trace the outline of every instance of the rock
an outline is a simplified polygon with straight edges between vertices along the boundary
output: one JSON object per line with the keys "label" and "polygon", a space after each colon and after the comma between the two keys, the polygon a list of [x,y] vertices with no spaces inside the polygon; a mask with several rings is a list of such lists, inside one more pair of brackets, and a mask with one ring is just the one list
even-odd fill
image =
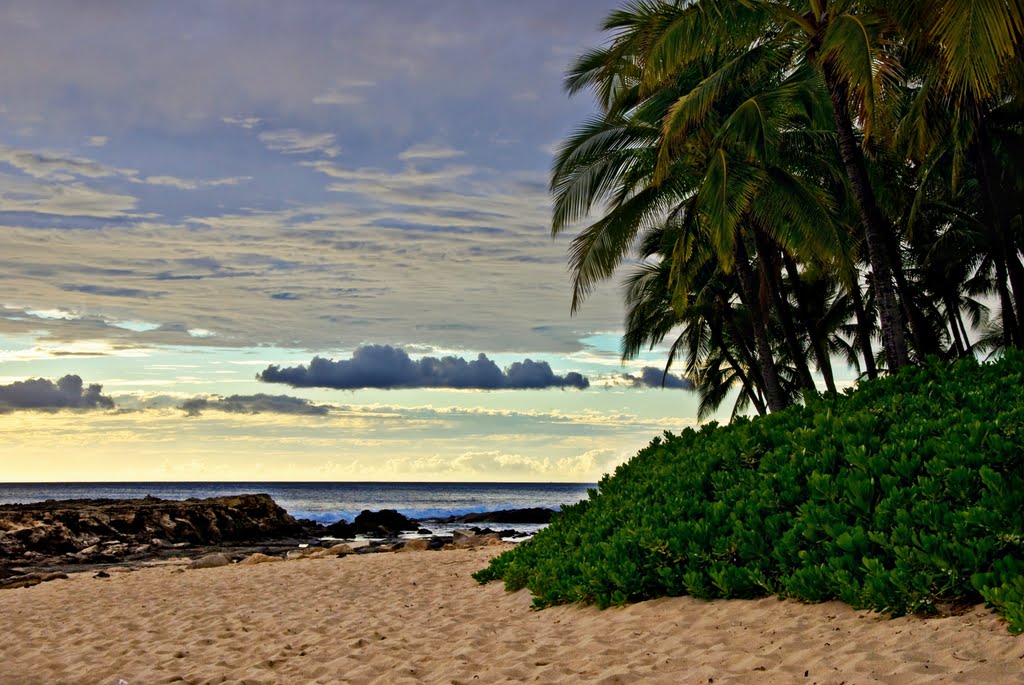
{"label": "rock", "polygon": [[361,547],[355,548],[354,553],[357,554],[367,554],[388,552],[392,551],[392,545],[366,545]]}
{"label": "rock", "polygon": [[214,553],[205,555],[191,561],[187,566],[191,569],[203,569],[220,567],[230,565],[231,561],[224,553]]}
{"label": "rock", "polygon": [[40,503],[0,505],[0,559],[29,559],[79,553],[79,560],[99,554],[109,557],[141,552],[140,545],[150,545],[158,549],[186,546],[253,542],[297,536],[303,533],[302,526],[266,494],[183,500],[162,500],[154,497],[132,500],[112,500],[108,499],[49,501]]}
{"label": "rock", "polygon": [[324,528],[323,532],[325,536],[341,539],[351,539],[356,536],[356,532],[353,526],[346,521],[341,520]]}
{"label": "rock", "polygon": [[255,553],[240,561],[238,565],[254,565],[264,563],[284,561],[281,557],[269,555],[261,553]]}
{"label": "rock", "polygon": [[525,508],[521,509],[513,509],[465,514],[436,520],[445,523],[485,523],[518,524],[526,523],[533,524],[545,524],[550,523],[551,518],[555,511],[547,508]]}
{"label": "rock", "polygon": [[447,545],[453,542],[452,536],[438,536],[434,535],[429,540],[429,549],[434,550],[441,550]]}
{"label": "rock", "polygon": [[68,574],[61,572],[34,572],[10,577],[0,581],[0,589],[10,589],[26,587],[30,587],[45,582],[58,579],[64,579],[68,578]]}
{"label": "rock", "polygon": [[311,519],[306,519],[302,518],[297,520],[297,523],[301,526],[304,532],[308,535],[316,536],[322,534],[325,528],[324,524]]}
{"label": "rock", "polygon": [[416,532],[420,535],[432,535],[433,533],[432,531],[426,528],[419,528]]}
{"label": "rock", "polygon": [[170,543],[165,540],[161,540],[160,538],[155,538],[150,541],[150,545],[159,549],[166,550],[179,550],[186,547],[190,547],[189,543]]}
{"label": "rock", "polygon": [[412,539],[405,542],[403,546],[398,551],[405,552],[430,550],[430,541],[426,539]]}
{"label": "rock", "polygon": [[329,555],[344,555],[353,553],[353,549],[350,545],[342,543],[343,544],[337,544],[330,547],[325,550]]}
{"label": "rock", "polygon": [[320,548],[301,548],[303,549],[290,550],[285,555],[285,559],[290,560],[300,559],[308,557]]}
{"label": "rock", "polygon": [[388,537],[395,536],[405,531],[416,531],[418,527],[415,522],[395,510],[386,509],[377,512],[363,510],[355,519],[352,525],[357,534],[378,537]]}
{"label": "rock", "polygon": [[466,548],[500,544],[502,543],[501,537],[497,533],[489,532],[491,533],[478,534],[472,530],[462,529],[457,529],[453,531],[453,537],[452,546],[455,548]]}
{"label": "rock", "polygon": [[340,544],[327,548],[311,548],[314,550],[305,556],[309,558],[332,558],[341,557],[353,553],[352,547],[346,544]]}
{"label": "rock", "polygon": [[104,578],[110,578],[110,574],[104,571],[99,571],[92,577],[101,579]]}

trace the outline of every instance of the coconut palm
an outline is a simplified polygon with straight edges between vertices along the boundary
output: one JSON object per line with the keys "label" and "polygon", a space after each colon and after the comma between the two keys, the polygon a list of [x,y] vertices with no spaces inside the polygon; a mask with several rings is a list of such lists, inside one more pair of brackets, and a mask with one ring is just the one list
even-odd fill
{"label": "coconut palm", "polygon": [[651,49],[643,82],[652,89],[681,65],[703,58],[705,51],[726,51],[731,58],[693,90],[678,99],[663,122],[664,134],[660,157],[665,172],[678,144],[685,140],[694,126],[699,126],[735,78],[753,69],[762,68],[785,73],[808,66],[821,76],[829,101],[838,148],[864,231],[867,251],[875,279],[884,348],[890,369],[896,370],[910,362],[894,283],[890,238],[892,231],[878,207],[861,144],[869,140],[883,95],[895,85],[898,68],[888,47],[892,27],[881,10],[880,3],[833,0],[751,0],[740,3],[701,0],[681,4],[679,13]]}
{"label": "coconut palm", "polygon": [[620,31],[610,48],[585,54],[570,73],[569,90],[591,87],[597,94],[605,113],[587,122],[561,148],[551,177],[555,203],[553,230],[555,235],[602,203],[606,208],[603,218],[583,229],[573,241],[570,262],[574,280],[574,308],[598,281],[609,277],[626,258],[638,237],[676,216],[671,225],[683,227],[668,255],[674,264],[683,265],[689,257],[689,243],[681,236],[696,231],[710,244],[721,270],[738,275],[739,295],[751,318],[755,347],[769,409],[778,410],[788,403],[775,363],[769,332],[770,304],[775,307],[798,381],[806,390],[815,387],[781,292],[780,262],[773,258],[778,250],[821,255],[834,248],[828,197],[786,164],[780,149],[792,144],[790,131],[801,133],[823,115],[821,85],[809,69],[781,73],[770,64],[751,62],[746,72],[734,71],[729,88],[723,86],[714,110],[689,130],[670,161],[664,160],[664,124],[670,107],[723,69],[734,56],[728,51],[683,64],[662,87],[647,92],[640,79],[648,45],[684,7],[638,2],[610,18],[607,26]]}

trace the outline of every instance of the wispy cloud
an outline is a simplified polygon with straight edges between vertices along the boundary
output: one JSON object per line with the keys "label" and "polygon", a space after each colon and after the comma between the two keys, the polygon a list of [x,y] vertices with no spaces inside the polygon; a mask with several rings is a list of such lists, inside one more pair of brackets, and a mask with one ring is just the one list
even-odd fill
{"label": "wispy cloud", "polygon": [[329,157],[336,157],[340,152],[340,148],[336,143],[336,135],[331,133],[308,133],[295,129],[284,129],[278,130],[261,132],[257,137],[268,149],[286,154],[302,154],[319,153]]}
{"label": "wispy cloud", "polygon": [[53,182],[42,182],[0,174],[0,223],[12,224],[10,220],[4,222],[3,215],[13,216],[19,213],[30,215],[65,217],[83,217],[105,219],[113,219],[134,216],[139,202],[136,197],[120,192],[97,189],[69,178],[62,181],[55,178],[46,179]]}
{"label": "wispy cloud", "polygon": [[318,105],[354,105],[363,103],[366,99],[365,90],[374,86],[376,82],[365,80],[350,80],[331,87],[313,97],[312,102]]}
{"label": "wispy cloud", "polygon": [[460,157],[466,155],[463,151],[444,145],[437,145],[425,143],[421,143],[409,147],[398,156],[402,161],[419,160],[426,160],[449,159],[455,157]]}
{"label": "wispy cloud", "polygon": [[253,176],[239,176],[211,179],[186,179],[165,175],[147,176],[142,181],[150,185],[171,187],[183,190],[192,190],[230,186],[236,186],[251,180]]}
{"label": "wispy cloud", "polygon": [[189,416],[198,416],[207,411],[217,411],[238,414],[256,414],[269,413],[314,416],[326,416],[330,410],[328,406],[315,404],[305,399],[282,395],[254,394],[256,395],[240,395],[191,398],[181,403],[178,408],[182,410]]}
{"label": "wispy cloud", "polygon": [[138,172],[132,169],[122,169],[108,166],[90,159],[49,152],[37,151],[0,146],[0,161],[33,178],[44,180],[66,182],[81,178],[101,178],[115,176],[134,176]]}
{"label": "wispy cloud", "polygon": [[226,124],[238,126],[244,129],[252,129],[259,125],[263,121],[259,117],[251,116],[225,116],[220,120]]}

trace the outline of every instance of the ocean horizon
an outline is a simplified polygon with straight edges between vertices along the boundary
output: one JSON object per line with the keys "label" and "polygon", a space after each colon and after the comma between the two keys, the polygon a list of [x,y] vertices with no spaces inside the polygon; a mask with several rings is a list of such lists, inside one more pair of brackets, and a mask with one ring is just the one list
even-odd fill
{"label": "ocean horizon", "polygon": [[137,481],[133,482],[68,482],[0,483],[0,505],[74,499],[136,499],[148,496],[177,500],[265,492],[294,517],[327,524],[342,520],[352,521],[362,510],[394,509],[413,519],[428,520],[471,513],[537,507],[555,509],[585,499],[593,483],[348,481],[326,482],[291,481],[206,481],[184,482]]}

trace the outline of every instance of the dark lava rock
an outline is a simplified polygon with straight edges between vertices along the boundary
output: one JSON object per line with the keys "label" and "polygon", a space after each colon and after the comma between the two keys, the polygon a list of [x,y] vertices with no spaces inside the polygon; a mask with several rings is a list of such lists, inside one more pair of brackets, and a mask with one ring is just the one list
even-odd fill
{"label": "dark lava rock", "polygon": [[414,531],[419,528],[415,522],[395,510],[386,509],[377,512],[363,510],[355,519],[352,525],[357,534],[376,537],[389,537],[396,536],[404,531]]}
{"label": "dark lava rock", "polygon": [[539,507],[537,508],[513,509],[488,512],[471,513],[437,520],[443,523],[488,523],[511,524],[545,524],[550,523],[554,510]]}
{"label": "dark lava rock", "polygon": [[481,528],[477,526],[472,526],[468,529],[479,535],[496,535],[502,538],[516,538],[529,537],[531,534],[512,529],[494,530],[489,527]]}
{"label": "dark lava rock", "polygon": [[324,527],[323,534],[326,536],[342,539],[353,539],[356,535],[355,527],[346,521],[342,520]]}
{"label": "dark lava rock", "polygon": [[300,518],[296,521],[302,528],[304,533],[311,536],[317,536],[323,534],[325,529],[324,524],[311,519]]}
{"label": "dark lava rock", "polygon": [[40,556],[58,556],[91,550],[82,557],[119,558],[132,551],[141,553],[143,545],[159,547],[184,543],[204,545],[259,541],[301,535],[303,531],[297,521],[264,493],[203,499],[163,500],[154,497],[132,500],[99,499],[54,501],[0,506],[0,559],[32,559]]}

